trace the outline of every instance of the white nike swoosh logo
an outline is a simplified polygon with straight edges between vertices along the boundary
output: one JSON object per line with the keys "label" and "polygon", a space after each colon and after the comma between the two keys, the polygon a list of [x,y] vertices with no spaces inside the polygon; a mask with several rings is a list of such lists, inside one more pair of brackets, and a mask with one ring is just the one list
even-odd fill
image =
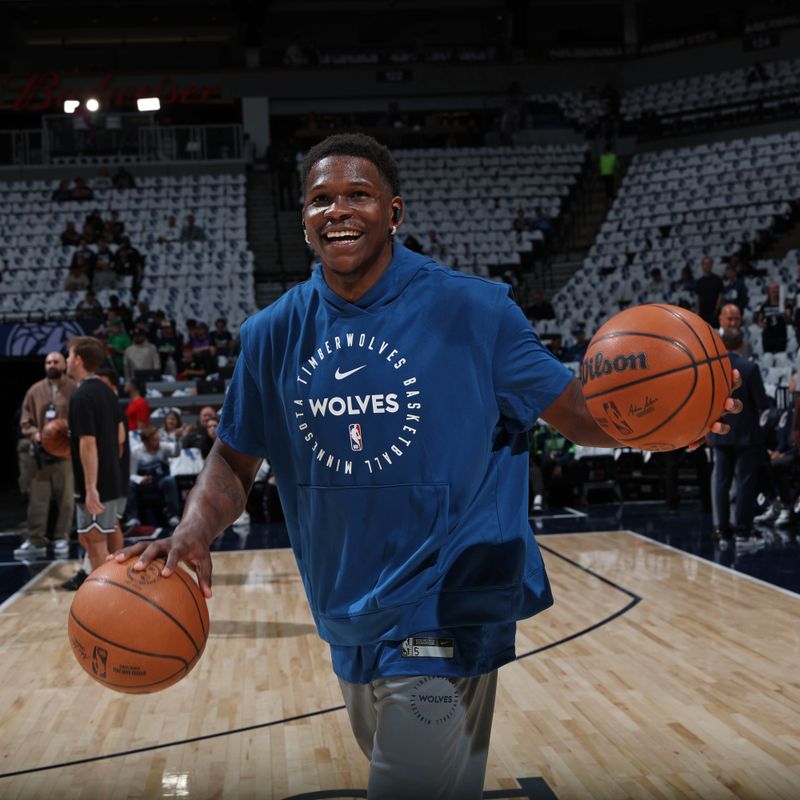
{"label": "white nike swoosh logo", "polygon": [[342,372],[337,368],[335,375],[336,380],[342,380],[348,377],[362,369],[368,366],[365,364],[345,372]]}

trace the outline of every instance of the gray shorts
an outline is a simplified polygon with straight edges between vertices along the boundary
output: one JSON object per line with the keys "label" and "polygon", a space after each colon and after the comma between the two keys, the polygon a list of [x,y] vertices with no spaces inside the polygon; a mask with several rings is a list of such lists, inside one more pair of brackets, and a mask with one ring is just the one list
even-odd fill
{"label": "gray shorts", "polygon": [[105,534],[112,534],[116,527],[118,520],[123,514],[126,503],[126,498],[122,497],[111,500],[103,501],[104,510],[101,514],[96,516],[89,513],[84,503],[76,502],[76,524],[78,535],[93,532]]}
{"label": "gray shorts", "polygon": [[352,728],[359,746],[370,760],[368,800],[420,800],[424,798],[450,798],[454,800],[478,800],[482,798],[497,682],[497,670],[487,674],[469,678],[452,678],[419,676],[379,679],[367,684],[340,682]]}

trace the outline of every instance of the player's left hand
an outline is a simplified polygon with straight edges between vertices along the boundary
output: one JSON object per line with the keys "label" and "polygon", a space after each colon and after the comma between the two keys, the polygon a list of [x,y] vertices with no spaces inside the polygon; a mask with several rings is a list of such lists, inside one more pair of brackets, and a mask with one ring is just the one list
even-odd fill
{"label": "player's left hand", "polygon": [[[729,396],[725,402],[725,409],[724,414],[737,414],[741,412],[743,408],[742,401]],[[724,435],[729,432],[730,426],[718,419],[712,426],[708,433]],[[737,369],[733,369],[732,373],[733,380],[731,393],[741,387],[742,383],[741,375]],[[701,446],[706,440],[706,435],[688,445],[688,450],[694,450]]]}

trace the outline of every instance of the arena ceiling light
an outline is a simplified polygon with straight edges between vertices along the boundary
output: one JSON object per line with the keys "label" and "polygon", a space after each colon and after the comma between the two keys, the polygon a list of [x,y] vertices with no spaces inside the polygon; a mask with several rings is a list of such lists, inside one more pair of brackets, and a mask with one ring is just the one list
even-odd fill
{"label": "arena ceiling light", "polygon": [[137,98],[137,107],[140,112],[153,111],[158,111],[160,108],[160,99],[156,97]]}
{"label": "arena ceiling light", "polygon": [[98,100],[94,98],[89,98],[85,104],[87,110],[91,112],[95,112],[99,110],[100,104]]}
{"label": "arena ceiling light", "polygon": [[70,114],[74,113],[80,105],[79,101],[75,100],[65,100],[64,103],[63,109],[65,113]]}

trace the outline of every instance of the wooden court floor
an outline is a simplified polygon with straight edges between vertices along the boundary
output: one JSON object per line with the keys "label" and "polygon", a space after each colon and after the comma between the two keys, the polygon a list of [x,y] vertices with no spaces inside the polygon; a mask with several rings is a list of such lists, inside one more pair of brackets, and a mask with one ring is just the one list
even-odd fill
{"label": "wooden court floor", "polygon": [[[541,537],[556,599],[555,608],[519,626],[517,662],[502,668],[486,785],[486,796],[580,798],[800,798],[800,597],[627,532]],[[0,609],[0,798],[213,798],[364,797],[368,766],[351,735],[325,646],[316,637],[290,550],[216,553],[211,635],[203,658],[189,678],[162,693],[143,696],[118,695],[97,685],[75,664],[66,639],[66,616],[72,596],[57,587],[72,571],[71,563],[56,564]]]}

